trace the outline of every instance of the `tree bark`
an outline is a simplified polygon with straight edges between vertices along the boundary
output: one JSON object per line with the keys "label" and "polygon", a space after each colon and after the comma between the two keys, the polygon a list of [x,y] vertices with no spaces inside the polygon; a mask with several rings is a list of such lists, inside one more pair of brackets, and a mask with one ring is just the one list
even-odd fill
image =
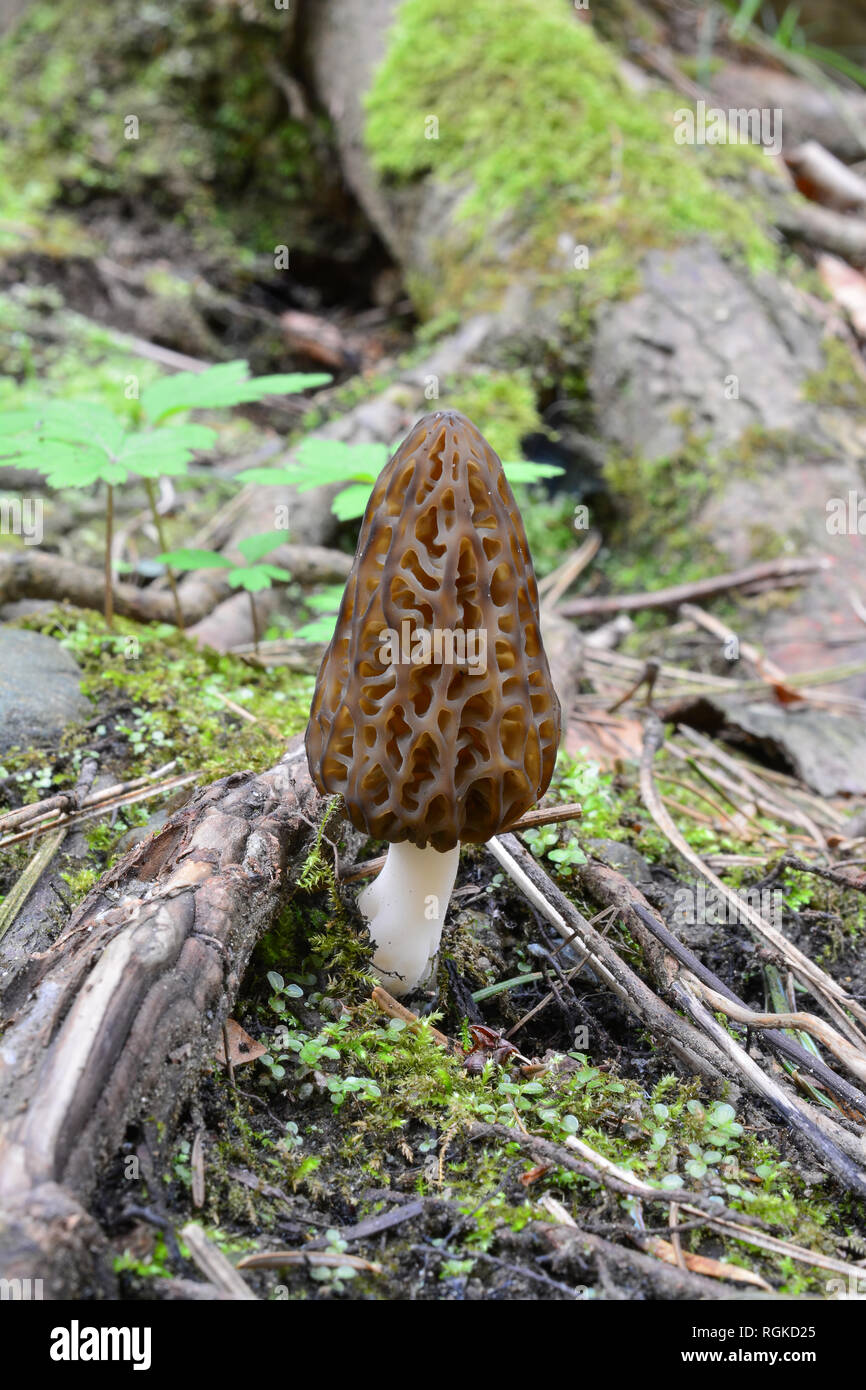
{"label": "tree bark", "polygon": [[15,980],[3,1001],[6,1024],[0,1056],[0,1278],[43,1279],[45,1297],[55,1299],[112,1296],[111,1251],[87,1209],[98,1182],[131,1127],[146,1123],[165,1140],[215,1047],[257,940],[267,931],[287,899],[321,805],[298,740],[278,765],[260,775],[239,771],[201,791],[155,835],[130,851],[84,900],[58,939]]}

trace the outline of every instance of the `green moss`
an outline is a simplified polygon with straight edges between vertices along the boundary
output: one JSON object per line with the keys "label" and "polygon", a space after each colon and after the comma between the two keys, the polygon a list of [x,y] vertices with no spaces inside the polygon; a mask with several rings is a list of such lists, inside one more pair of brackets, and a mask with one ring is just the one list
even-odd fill
{"label": "green moss", "polygon": [[825,357],[825,367],[808,377],[803,387],[803,394],[805,398],[819,405],[843,407],[863,411],[866,406],[866,383],[855,365],[851,347],[837,338],[827,337],[822,344]]}
{"label": "green moss", "polygon": [[[66,609],[57,614],[36,615],[19,624],[57,637],[74,656],[83,672],[82,691],[93,701],[94,717],[86,727],[70,725],[56,751],[54,768],[46,767],[44,749],[25,749],[4,754],[3,774],[27,780],[27,799],[35,799],[70,783],[85,753],[96,755],[102,766],[128,777],[146,774],[173,760],[177,774],[194,770],[204,782],[244,769],[262,770],[278,760],[290,737],[305,727],[314,680],[279,667],[267,671],[251,668],[237,658],[202,649],[170,627],[148,626],[118,617],[110,634],[99,615]],[[222,697],[228,697],[255,717],[251,723],[233,714]]]}
{"label": "green moss", "polygon": [[503,461],[523,458],[521,443],[523,437],[539,429],[541,425],[537,409],[535,392],[529,371],[519,369],[511,372],[489,371],[459,378],[454,382],[447,381],[442,385],[440,398],[433,404],[435,408],[460,410],[471,418]]}
{"label": "green moss", "polygon": [[[165,217],[180,213],[199,242],[241,261],[278,245],[310,240],[304,217],[286,219],[289,208],[303,209],[312,191],[315,161],[308,129],[286,115],[285,97],[268,73],[268,64],[285,53],[291,28],[283,11],[263,6],[249,12],[197,0],[168,12],[156,6],[92,7],[84,25],[76,0],[34,4],[0,45],[0,89],[16,92],[0,117],[0,219],[0,234],[14,245],[16,220],[34,222],[55,201],[76,207],[98,195],[122,192],[126,198],[145,199]],[[70,243],[60,238],[56,254],[69,255]]]}
{"label": "green moss", "polygon": [[697,520],[702,507],[714,495],[723,479],[730,476],[730,467],[719,459],[711,459],[698,439],[687,438],[681,450],[673,455],[650,459],[611,453],[605,465],[605,478],[621,509],[619,521],[606,571],[614,588],[625,592],[696,580],[720,566],[711,530],[700,531]]}
{"label": "green moss", "polygon": [[[392,31],[387,54],[368,95],[365,139],[377,173],[405,185],[430,173],[459,196],[452,229],[459,230],[463,254],[455,258],[453,241],[443,245],[434,272],[412,290],[424,314],[499,297],[517,265],[534,267],[541,283],[558,284],[569,278],[595,300],[625,290],[631,273],[627,247],[668,246],[701,234],[713,235],[755,267],[775,264],[776,254],[741,189],[736,198],[715,186],[702,164],[701,152],[674,143],[672,121],[674,97],[631,91],[620,76],[616,55],[563,5],[540,0],[477,0],[404,0]],[[724,146],[711,150],[713,179],[745,174],[762,157],[750,146]],[[572,254],[557,244],[561,234],[590,249],[590,270],[574,269]]]}

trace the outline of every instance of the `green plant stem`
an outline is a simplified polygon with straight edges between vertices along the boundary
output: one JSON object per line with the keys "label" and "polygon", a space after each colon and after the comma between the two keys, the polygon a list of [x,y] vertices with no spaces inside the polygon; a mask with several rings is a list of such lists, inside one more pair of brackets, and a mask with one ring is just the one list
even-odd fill
{"label": "green plant stem", "polygon": [[114,619],[113,598],[112,553],[114,510],[114,490],[112,484],[107,484],[106,513],[105,558],[105,601],[104,614],[107,627],[112,628]]}
{"label": "green plant stem", "polygon": [[[161,518],[158,512],[156,494],[153,480],[149,478],[144,479],[149,504],[154,525],[156,529],[161,554],[168,550]],[[184,632],[184,619],[175,577],[171,565],[166,565],[166,574],[174,602],[177,628]]]}
{"label": "green plant stem", "polygon": [[248,591],[252,621],[254,650],[258,656],[259,650],[259,633],[257,616],[255,606],[254,596],[252,592]]}

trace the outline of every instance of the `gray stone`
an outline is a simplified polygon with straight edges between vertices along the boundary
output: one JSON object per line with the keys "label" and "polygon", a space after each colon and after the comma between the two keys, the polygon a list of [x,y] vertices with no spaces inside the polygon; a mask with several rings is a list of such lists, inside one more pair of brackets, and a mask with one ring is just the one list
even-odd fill
{"label": "gray stone", "polygon": [[13,747],[56,742],[70,723],[91,714],[91,706],[80,690],[80,670],[71,656],[53,639],[38,633],[0,627],[0,754]]}
{"label": "gray stone", "polygon": [[586,841],[586,847],[593,856],[612,868],[617,870],[636,887],[643,890],[654,885],[650,867],[646,860],[629,844],[604,838],[595,838]]}
{"label": "gray stone", "polygon": [[726,729],[722,731],[722,737],[735,730],[746,737],[736,740],[752,751],[782,757],[806,785],[822,796],[866,794],[866,725],[856,718],[831,714],[819,709],[801,709],[767,704],[739,705],[731,700],[713,701],[725,712]]}

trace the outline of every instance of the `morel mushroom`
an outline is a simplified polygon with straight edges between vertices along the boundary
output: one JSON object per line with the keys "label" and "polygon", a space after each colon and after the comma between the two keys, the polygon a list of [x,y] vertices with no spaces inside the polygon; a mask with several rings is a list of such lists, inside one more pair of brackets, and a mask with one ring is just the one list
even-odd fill
{"label": "morel mushroom", "polygon": [[510,825],[538,800],[550,784],[559,740],[561,714],[541,640],[537,587],[522,521],[500,460],[471,421],[457,412],[440,412],[421,419],[380,474],[368,503],[334,634],[319,671],[305,743],[311,774],[320,792],[342,793],[351,822],[372,837],[391,842],[385,867],[357,899],[375,946],[373,965],[388,990],[399,997],[427,979],[435,966],[444,918],[456,875],[460,841],[483,843]]}

